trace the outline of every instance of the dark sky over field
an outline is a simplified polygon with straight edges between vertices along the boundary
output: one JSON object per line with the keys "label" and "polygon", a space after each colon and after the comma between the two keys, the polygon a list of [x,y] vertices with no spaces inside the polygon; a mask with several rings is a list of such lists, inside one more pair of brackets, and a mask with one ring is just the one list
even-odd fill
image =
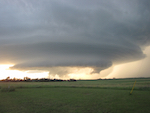
{"label": "dark sky over field", "polygon": [[[84,68],[88,68],[93,69],[89,71],[88,76],[93,76],[97,75],[97,78],[104,77],[111,73],[115,66],[127,63],[139,61],[143,59],[146,59],[142,65],[143,68],[145,65],[144,71],[142,71],[142,75],[136,75],[139,76],[148,76],[149,69],[148,68],[150,59],[146,53],[150,50],[150,49],[146,49],[150,43],[150,0],[0,0],[0,64],[15,64],[11,69],[24,70],[42,70],[49,71],[52,76],[58,75],[60,77],[69,76],[70,73],[74,73],[76,67],[76,71],[84,73]],[[110,68],[113,68],[107,74],[101,75],[101,70],[106,70]],[[132,65],[133,70],[139,70]],[[126,70],[127,65],[121,70]],[[136,76],[133,72],[130,76]],[[141,63],[137,63],[136,65],[141,65]],[[145,48],[146,52],[144,53]]]}

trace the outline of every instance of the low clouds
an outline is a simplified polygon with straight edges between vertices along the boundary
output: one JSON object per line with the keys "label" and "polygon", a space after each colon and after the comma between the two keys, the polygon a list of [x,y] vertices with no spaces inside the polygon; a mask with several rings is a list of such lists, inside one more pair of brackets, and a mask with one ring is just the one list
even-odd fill
{"label": "low clouds", "polygon": [[[100,67],[103,69],[110,67],[113,63],[122,63],[124,62],[138,60],[145,57],[140,49],[141,48],[135,47],[133,46],[132,48],[119,45],[112,45],[108,43],[106,44],[97,44],[91,45],[93,44],[75,43],[35,43],[37,44],[19,45],[12,45],[6,46],[2,48],[2,53],[4,53],[0,55],[1,59],[5,61],[6,60],[10,59],[10,61],[14,62],[14,61],[18,62],[15,67],[23,67],[21,68],[29,67],[44,67],[63,66],[69,66],[96,67]],[[3,52],[3,48],[5,48],[5,52],[4,50]],[[6,55],[8,56],[3,56]]]}
{"label": "low clouds", "polygon": [[[135,61],[142,59],[146,57],[143,53],[143,49],[150,44],[150,10],[149,6],[150,4],[149,0],[142,0],[144,1],[137,0],[133,1],[125,0],[126,1],[113,0],[103,1],[105,0],[83,1],[74,0],[64,1],[46,1],[48,0],[39,1],[21,0],[23,1],[16,0],[12,2],[8,0],[1,0],[0,11],[0,15],[3,15],[0,19],[0,64],[5,63],[10,63],[15,64],[12,69],[26,70],[37,69],[47,70],[61,76],[71,73],[71,69],[66,68],[69,67],[89,67],[93,68],[93,71],[90,71],[91,75],[95,73],[99,74],[100,71],[108,68],[113,65],[118,64]],[[51,67],[57,67],[58,71],[54,71],[55,69]],[[67,67],[63,70],[58,67]]]}

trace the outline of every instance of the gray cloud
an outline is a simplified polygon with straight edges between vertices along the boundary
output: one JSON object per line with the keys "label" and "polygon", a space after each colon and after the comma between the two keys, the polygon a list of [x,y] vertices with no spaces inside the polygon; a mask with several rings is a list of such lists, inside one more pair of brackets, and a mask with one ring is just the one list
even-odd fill
{"label": "gray cloud", "polygon": [[[109,1],[101,0],[85,1],[71,0],[49,1],[45,0],[41,1],[37,0],[36,1],[24,0],[20,1],[16,0],[13,3],[9,0],[1,0],[0,11],[0,15],[3,15],[0,19],[0,55],[1,63],[12,63],[16,65],[11,69],[20,69],[20,70],[32,68],[49,70],[48,67],[60,67],[58,66],[66,67],[70,66],[81,67],[90,67],[94,68],[93,73],[96,73],[113,65],[113,64],[117,64],[134,61],[142,59],[146,57],[143,53],[143,48],[150,44],[150,7],[149,9],[150,2],[147,0],[131,0],[133,1],[126,0],[122,1],[116,0],[107,0]],[[70,71],[65,71],[53,72],[60,73],[64,74],[64,72],[69,73]]]}

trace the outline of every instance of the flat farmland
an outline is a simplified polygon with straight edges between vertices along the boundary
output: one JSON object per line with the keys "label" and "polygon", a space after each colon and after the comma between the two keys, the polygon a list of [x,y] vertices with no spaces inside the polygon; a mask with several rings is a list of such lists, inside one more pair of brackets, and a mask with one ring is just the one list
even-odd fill
{"label": "flat farmland", "polygon": [[[150,79],[126,79],[106,80],[82,80],[74,82],[70,82],[66,81],[62,82],[0,82],[1,91],[0,94],[0,113],[42,113],[40,112],[47,113],[149,113],[150,109]],[[16,91],[8,92],[3,92],[3,88],[13,87]],[[135,90],[134,88],[132,95],[129,94],[135,81],[136,80]]]}

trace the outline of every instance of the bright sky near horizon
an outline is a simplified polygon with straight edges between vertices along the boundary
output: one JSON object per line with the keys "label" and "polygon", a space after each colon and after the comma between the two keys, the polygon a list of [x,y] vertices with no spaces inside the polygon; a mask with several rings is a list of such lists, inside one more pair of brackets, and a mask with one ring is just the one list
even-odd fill
{"label": "bright sky near horizon", "polygon": [[34,78],[46,78],[47,77],[49,72],[34,73],[28,73],[28,71],[24,71],[14,70],[9,70],[9,66],[10,67],[14,65],[0,65],[0,80],[3,79],[7,79],[5,78],[9,77],[13,79],[14,78],[23,79],[25,77],[29,77],[33,79]]}
{"label": "bright sky near horizon", "polygon": [[[74,68],[74,73],[72,70],[72,73],[68,74],[68,77],[61,78],[61,79],[68,79],[72,78],[77,79],[88,79],[109,78],[123,78],[140,77],[150,77],[149,72],[150,74],[150,71],[147,72],[150,66],[150,46],[143,50],[147,57],[145,59],[138,61],[122,64],[117,65],[101,71],[99,74],[93,74],[92,77],[90,73],[94,70],[91,68],[81,68],[83,69]],[[37,78],[45,78],[58,79],[60,78],[58,75],[53,76],[49,76],[49,72],[47,71],[43,71],[39,73],[39,70],[36,74],[36,69],[34,73],[30,73],[27,71],[9,70],[9,66],[10,67],[14,65],[0,65],[0,79],[6,79],[6,77],[15,78],[13,77],[23,79],[24,77]],[[104,77],[99,77],[102,76]]]}
{"label": "bright sky near horizon", "polygon": [[149,53],[150,49],[150,1],[148,0],[100,0],[41,0],[0,0],[0,16],[1,14],[0,23],[0,79],[4,79],[8,76],[13,77],[20,78],[27,76],[31,78],[55,78],[66,79],[70,78],[81,79],[115,78],[134,77],[150,77],[149,73],[150,61]]}

